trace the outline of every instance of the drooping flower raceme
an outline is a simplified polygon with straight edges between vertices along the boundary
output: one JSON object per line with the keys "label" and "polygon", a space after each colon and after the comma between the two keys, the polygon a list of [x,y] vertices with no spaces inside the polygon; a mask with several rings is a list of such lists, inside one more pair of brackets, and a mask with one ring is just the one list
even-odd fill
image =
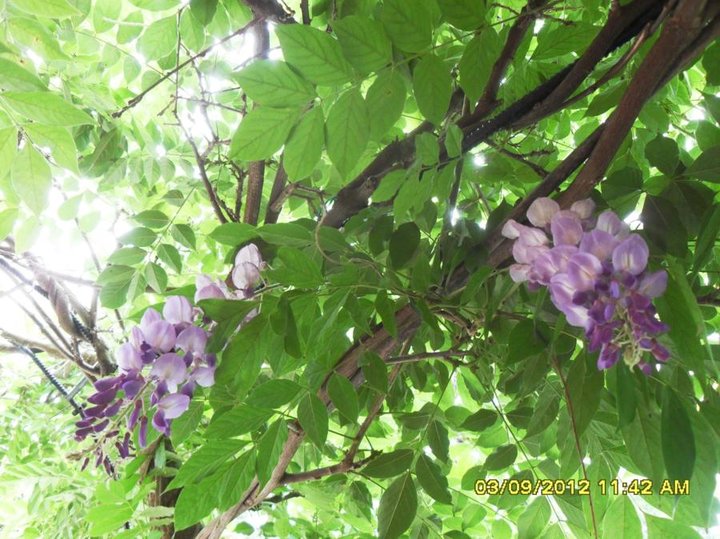
{"label": "drooping flower raceme", "polygon": [[629,231],[629,227],[610,209],[593,218],[594,203],[589,199],[577,202],[568,210],[561,210],[557,202],[548,198],[539,198],[528,208],[527,217],[532,226],[525,226],[513,220],[507,221],[502,232],[505,237],[514,239],[513,254],[516,263],[510,267],[511,278],[517,282],[527,282],[530,288],[548,287],[553,304],[564,314],[570,324],[585,329],[590,351],[600,351],[597,368],[606,369],[614,365],[621,357],[630,368],[637,366],[648,375],[652,366],[643,358],[652,356],[657,362],[666,362],[670,353],[657,339],[658,335],[668,330],[667,326],[657,319],[652,299],[661,295],[668,284],[666,271],[647,272],[649,249],[642,237]]}
{"label": "drooping flower raceme", "polygon": [[[130,455],[130,432],[139,425],[138,442],[142,448],[147,444],[148,423],[161,434],[169,436],[172,421],[186,412],[197,387],[211,387],[214,383],[216,356],[205,351],[212,327],[201,311],[182,296],[167,297],[162,314],[151,308],[145,311],[139,326],[132,328],[129,341],[119,346],[115,356],[120,373],[115,376],[99,380],[94,385],[96,392],[87,399],[91,406],[85,409],[83,419],[77,422],[76,440],[80,441],[105,431],[96,445],[97,462],[108,462],[103,453],[102,443],[118,435],[120,421],[126,418],[127,432],[122,440],[115,443],[121,458]],[[265,267],[256,245],[250,244],[239,251],[231,277],[238,291],[232,291],[223,283],[204,275],[198,277],[195,300],[211,298],[226,299],[247,299],[253,296],[255,286],[260,282],[260,271]],[[200,327],[198,323],[207,325],[208,329]]]}

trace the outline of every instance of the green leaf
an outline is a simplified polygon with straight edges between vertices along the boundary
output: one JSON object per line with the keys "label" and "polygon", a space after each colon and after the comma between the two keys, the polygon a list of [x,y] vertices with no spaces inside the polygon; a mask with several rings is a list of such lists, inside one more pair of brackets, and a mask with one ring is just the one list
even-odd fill
{"label": "green leaf", "polygon": [[444,17],[449,23],[458,28],[464,30],[474,30],[484,23],[486,9],[484,0],[438,0],[438,3]]}
{"label": "green leaf", "polygon": [[163,18],[155,21],[149,25],[138,39],[137,43],[137,47],[140,53],[146,58],[152,60],[157,60],[166,56],[176,50],[177,44],[177,17],[174,15],[169,17]]}
{"label": "green leaf", "polygon": [[607,177],[607,179],[601,183],[602,194],[606,200],[610,202],[626,197],[636,201],[643,189],[643,177],[642,173],[639,169],[632,167],[625,167],[615,171]]}
{"label": "green leaf", "polygon": [[329,111],[326,126],[326,145],[329,158],[343,177],[347,177],[352,170],[357,166],[359,159],[367,145],[369,137],[369,123],[367,106],[358,88],[352,88],[344,92]]}
{"label": "green leaf", "polygon": [[170,228],[171,235],[177,242],[186,247],[193,250],[196,248],[196,240],[194,232],[190,226],[183,224],[175,224]]}
{"label": "green leaf", "polygon": [[546,386],[540,396],[533,416],[530,421],[527,431],[527,435],[530,436],[543,432],[557,417],[559,409],[559,399],[557,393],[551,390],[550,386]]}
{"label": "green leaf", "polygon": [[243,91],[256,103],[274,107],[288,107],[304,105],[316,97],[315,91],[312,85],[291,69],[287,63],[279,61],[261,60],[252,63],[232,77],[242,86]]}
{"label": "green leaf", "polygon": [[143,261],[146,255],[146,251],[137,247],[124,247],[118,249],[111,254],[108,259],[108,262],[112,264],[129,266],[132,265],[137,264]]}
{"label": "green leaf", "polygon": [[452,78],[448,66],[437,56],[430,54],[421,58],[413,71],[413,88],[418,107],[423,116],[435,124],[440,124],[444,118],[449,106],[452,93]]}
{"label": "green leaf", "polygon": [[50,168],[45,159],[32,145],[26,144],[12,163],[11,178],[14,190],[23,202],[38,216],[47,207],[49,191],[52,185],[52,176]]}
{"label": "green leaf", "polygon": [[29,124],[23,128],[35,145],[44,148],[50,148],[50,153],[51,161],[59,166],[78,173],[77,149],[73,138],[68,128],[35,124]]}
{"label": "green leaf", "polygon": [[312,231],[305,227],[296,223],[278,223],[276,224],[266,225],[259,229],[259,234],[261,238],[271,244],[281,246],[302,247],[306,247],[314,243],[314,239]]}
{"label": "green leaf", "polygon": [[0,129],[0,180],[5,177],[8,170],[10,170],[11,166],[17,152],[18,140],[16,128],[12,127]]}
{"label": "green leaf", "polygon": [[381,24],[374,20],[360,15],[352,15],[333,22],[333,29],[337,36],[345,56],[360,73],[367,74],[385,67],[392,59],[392,49],[390,41],[383,30]]}
{"label": "green leaf", "polygon": [[572,26],[562,26],[548,27],[547,31],[542,31],[538,36],[538,45],[532,56],[533,60],[547,60],[573,52],[580,55],[597,33],[594,28],[589,25],[581,23],[577,23]]}
{"label": "green leaf", "polygon": [[490,427],[496,423],[498,419],[498,413],[492,410],[481,409],[476,412],[465,419],[460,427],[461,429],[479,432],[484,430]]}
{"label": "green leaf", "polygon": [[632,423],[636,413],[637,403],[637,399],[635,383],[631,372],[623,362],[619,362],[615,369],[616,381],[616,403],[618,412],[619,422],[618,426],[621,428]]}
{"label": "green leaf", "polygon": [[215,228],[209,235],[214,240],[222,244],[235,247],[242,244],[258,235],[256,227],[246,223],[238,223],[232,222],[222,224]]}
{"label": "green leaf", "polygon": [[[229,459],[245,446],[247,442],[239,440],[212,440],[195,451],[182,465],[168,486],[168,490],[180,488],[206,476],[210,475]],[[173,429],[175,426],[175,422],[173,422]]]}
{"label": "green leaf", "polygon": [[11,233],[15,223],[19,214],[18,210],[15,208],[9,208],[4,210],[0,211],[0,240],[4,239]]}
{"label": "green leaf", "polygon": [[317,106],[307,111],[293,131],[286,145],[283,155],[283,165],[288,175],[291,180],[298,180],[308,177],[313,171],[320,160],[325,137],[322,107]]}
{"label": "green leaf", "polygon": [[204,402],[197,400],[193,400],[190,404],[188,410],[178,418],[173,420],[171,430],[171,439],[174,446],[177,447],[190,437],[196,430],[202,418],[204,411]]}
{"label": "green leaf", "polygon": [[46,90],[46,86],[37,76],[16,63],[4,58],[0,58],[0,89],[20,92],[38,90]]}
{"label": "green leaf", "polygon": [[691,422],[686,410],[676,393],[667,385],[664,390],[661,417],[661,437],[663,458],[668,479],[673,480],[689,480],[692,476],[696,458],[695,440]]}
{"label": "green leaf", "polygon": [[510,443],[509,445],[499,446],[489,455],[485,461],[484,466],[485,469],[491,471],[501,470],[506,468],[514,463],[517,457],[518,450],[516,445]]}
{"label": "green leaf", "polygon": [[340,44],[328,34],[318,29],[303,25],[282,25],[277,28],[277,35],[286,61],[297,69],[309,80],[319,85],[333,86],[345,83],[352,77],[352,68],[343,56]]}
{"label": "green leaf", "polygon": [[511,364],[522,360],[538,353],[545,349],[547,345],[541,338],[536,329],[535,321],[528,319],[520,321],[512,330],[508,339],[508,363]]}
{"label": "green leaf", "polygon": [[337,374],[333,374],[328,381],[327,387],[327,391],[333,405],[337,408],[339,413],[349,421],[354,423],[357,419],[359,414],[359,405],[356,391],[352,383],[345,377]]}
{"label": "green leaf", "polygon": [[389,478],[401,474],[410,468],[413,460],[413,451],[409,449],[401,449],[388,453],[384,453],[376,457],[362,469],[362,473],[371,477],[378,478]]}
{"label": "green leaf", "polygon": [[655,139],[651,140],[645,147],[645,154],[651,165],[655,167],[663,173],[669,176],[673,175],[679,162],[679,149],[677,144],[674,140],[658,135]]}
{"label": "green leaf", "polygon": [[415,466],[415,473],[420,485],[426,493],[439,502],[446,504],[452,504],[452,498],[448,488],[448,482],[445,476],[441,472],[440,468],[425,454],[420,454]]}
{"label": "green leaf", "polygon": [[[117,34],[116,39],[119,44],[123,44],[128,43],[134,40],[142,33],[144,26],[144,19],[142,12],[136,11],[130,13],[117,28]],[[121,5],[113,0],[109,2],[120,7]],[[117,23],[109,21],[110,27],[111,28]],[[129,56],[126,60],[132,60]]]}
{"label": "green leaf", "polygon": [[711,258],[712,252],[717,238],[720,233],[720,205],[715,204],[707,213],[703,224],[700,229],[695,248],[693,267],[693,271],[699,271]]}
{"label": "green leaf", "polygon": [[704,364],[708,356],[706,349],[701,343],[706,334],[705,325],[695,296],[688,282],[683,269],[675,263],[670,263],[667,288],[664,294],[655,301],[661,319],[671,327],[668,334],[675,345],[676,351],[684,365],[701,376],[705,370]]}
{"label": "green leaf", "polygon": [[405,81],[401,75],[394,70],[383,70],[377,77],[367,92],[366,98],[367,110],[369,114],[370,136],[372,140],[380,140],[400,118],[405,104],[407,90]]}
{"label": "green leaf", "polygon": [[232,138],[230,152],[230,156],[237,159],[247,161],[255,161],[269,158],[284,144],[299,115],[299,109],[277,109],[266,107],[259,107],[254,109],[244,117],[239,127]]}
{"label": "green leaf", "polygon": [[415,517],[417,509],[417,497],[416,488],[409,472],[394,481],[386,490],[381,497],[378,509],[378,535],[380,539],[394,539],[398,537],[409,528]]}
{"label": "green leaf", "polygon": [[148,284],[154,291],[160,294],[164,293],[167,286],[168,279],[167,274],[163,268],[157,264],[150,262],[145,270],[145,277]]}
{"label": "green leaf", "polygon": [[687,234],[674,204],[665,198],[647,195],[644,204],[641,216],[645,232],[653,244],[663,251],[678,257],[684,257],[687,251]]}
{"label": "green leaf", "polygon": [[532,501],[522,514],[517,521],[519,539],[532,539],[542,537],[542,532],[550,520],[551,512],[551,508],[546,498],[541,496]]}
{"label": "green leaf", "polygon": [[154,229],[159,229],[165,227],[169,221],[169,217],[159,210],[146,210],[132,216],[132,219],[139,224]]}
{"label": "green leaf", "polygon": [[179,274],[182,272],[182,259],[179,252],[173,245],[167,244],[160,244],[157,248],[157,254],[161,261],[162,261],[172,270]]}
{"label": "green leaf", "polygon": [[88,510],[84,518],[90,525],[89,534],[92,536],[99,536],[114,532],[123,526],[124,523],[131,519],[134,512],[134,507],[129,504],[106,504],[93,507]]}
{"label": "green leaf", "polygon": [[66,0],[13,0],[12,4],[21,10],[32,15],[44,18],[55,18],[60,19],[83,14]]}
{"label": "green leaf", "polygon": [[242,404],[218,416],[214,417],[207,429],[206,434],[208,438],[217,438],[222,439],[237,436],[255,431],[259,428],[274,414],[273,410],[258,408],[248,405]]}
{"label": "green leaf", "polygon": [[280,419],[273,423],[258,441],[257,448],[256,469],[259,482],[261,486],[265,485],[269,480],[273,470],[277,464],[288,436],[288,429],[284,420]]}
{"label": "green leaf", "polygon": [[613,539],[629,537],[642,537],[641,524],[632,502],[629,496],[622,495],[615,498],[609,507],[603,519],[602,526],[602,535],[603,539]]}
{"label": "green leaf", "polygon": [[251,449],[245,452],[237,458],[223,476],[218,489],[219,501],[219,509],[224,510],[238,503],[254,478],[256,465],[255,451]]}
{"label": "green leaf", "polygon": [[412,260],[420,244],[420,230],[414,222],[408,222],[401,225],[393,233],[390,239],[389,246],[390,260],[394,269],[402,269]]}
{"label": "green leaf", "polygon": [[702,180],[718,183],[720,182],[720,145],[709,148],[701,153],[699,157],[684,171],[683,175],[693,177]]}
{"label": "green leaf", "polygon": [[431,46],[433,40],[432,38],[433,24],[430,9],[424,2],[416,2],[412,0],[385,0],[383,4],[381,20],[389,36],[395,45],[400,49],[407,52],[419,52]]}
{"label": "green leaf", "polygon": [[444,425],[437,420],[432,420],[427,427],[427,440],[434,455],[439,459],[443,461],[447,461],[449,457],[449,439],[448,432]]}
{"label": "green leaf", "polygon": [[187,486],[181,490],[175,506],[174,519],[175,531],[182,530],[191,526],[209,514],[216,504],[217,492],[214,488],[220,478],[213,476],[209,476],[199,483]]}
{"label": "green leaf", "polygon": [[701,536],[691,526],[663,518],[658,518],[645,513],[644,517],[646,521],[648,529],[648,537],[653,538],[658,538],[671,537],[674,539],[701,539]]}
{"label": "green leaf", "polygon": [[297,415],[298,420],[301,426],[310,439],[318,448],[322,449],[327,438],[328,430],[328,420],[327,409],[321,400],[314,394],[308,392],[301,400],[298,406]]}
{"label": "green leaf", "polygon": [[392,336],[397,337],[397,326],[395,318],[395,306],[393,301],[388,296],[386,290],[380,290],[376,296],[375,306],[380,317],[387,332]]}
{"label": "green leaf", "polygon": [[125,245],[129,244],[141,247],[148,247],[153,244],[157,236],[155,232],[148,228],[144,227],[136,227],[118,238],[120,242]]}
{"label": "green leaf", "polygon": [[253,406],[265,408],[277,408],[291,401],[297,395],[301,388],[297,383],[284,379],[274,379],[263,383],[253,389],[246,400],[247,403]]}
{"label": "green leaf", "polygon": [[283,246],[278,251],[278,257],[282,261],[283,266],[272,271],[272,276],[278,281],[282,283],[300,288],[315,288],[321,285],[324,281],[320,266],[317,262],[301,250],[291,247]]}
{"label": "green leaf", "polygon": [[34,91],[36,92],[3,92],[0,96],[13,110],[31,120],[45,125],[70,126],[95,123],[92,117],[69,103],[55,93]]}
{"label": "green leaf", "polygon": [[212,20],[217,9],[218,0],[190,0],[190,9],[192,14],[200,24],[207,26]]}

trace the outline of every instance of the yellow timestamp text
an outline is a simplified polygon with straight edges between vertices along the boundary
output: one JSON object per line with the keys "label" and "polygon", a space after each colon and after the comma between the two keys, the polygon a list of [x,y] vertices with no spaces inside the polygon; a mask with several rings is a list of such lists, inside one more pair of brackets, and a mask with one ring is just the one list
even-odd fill
{"label": "yellow timestamp text", "polygon": [[635,479],[624,481],[616,478],[611,480],[600,479],[593,485],[590,480],[580,479],[532,479],[478,479],[474,485],[474,490],[477,495],[501,495],[505,494],[514,495],[590,495],[598,492],[602,495],[631,495],[650,496],[655,494],[677,496],[690,494],[690,484],[688,480],[673,480],[665,479],[658,484],[650,479]]}

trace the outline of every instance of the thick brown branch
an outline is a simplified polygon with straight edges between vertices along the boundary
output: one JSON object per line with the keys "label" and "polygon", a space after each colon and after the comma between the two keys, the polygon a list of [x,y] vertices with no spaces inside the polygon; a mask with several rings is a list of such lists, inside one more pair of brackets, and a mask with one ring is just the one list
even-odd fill
{"label": "thick brown branch", "polygon": [[318,479],[332,475],[346,473],[361,468],[377,455],[372,454],[368,457],[354,462],[347,462],[344,460],[339,463],[329,466],[303,472],[293,474],[285,473],[279,484],[284,485]]}
{"label": "thick brown branch", "polygon": [[280,214],[281,208],[277,207],[285,188],[288,179],[287,174],[281,161],[278,166],[273,184],[266,211],[264,222],[266,224],[271,224],[276,223]]}

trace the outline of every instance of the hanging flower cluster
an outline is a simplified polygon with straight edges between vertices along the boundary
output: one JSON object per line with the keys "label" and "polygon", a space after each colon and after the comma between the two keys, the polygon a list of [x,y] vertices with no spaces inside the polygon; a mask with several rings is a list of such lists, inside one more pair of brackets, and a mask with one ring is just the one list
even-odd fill
{"label": "hanging flower cluster", "polygon": [[[81,441],[90,435],[106,432],[97,440],[96,449],[97,463],[105,462],[102,445],[119,434],[121,422],[125,419],[127,431],[122,440],[114,443],[121,457],[130,456],[131,431],[139,424],[138,441],[141,448],[147,445],[148,423],[164,436],[169,436],[172,421],[187,411],[192,397],[198,387],[209,387],[213,385],[216,365],[216,355],[205,351],[212,328],[200,309],[181,296],[167,297],[162,314],[151,308],[146,310],[139,325],[131,329],[129,341],[121,345],[116,352],[116,360],[120,371],[118,375],[95,381],[95,392],[87,400],[92,406],[85,408],[83,418],[76,423],[76,440]],[[222,281],[215,281],[203,274],[197,278],[195,301],[209,298],[232,299],[247,299],[252,297],[264,265],[258,249],[253,243],[238,251],[232,273],[232,281],[237,290],[232,292]],[[195,323],[206,324],[206,329]]]}
{"label": "hanging flower cluster", "polygon": [[526,215],[532,227],[510,220],[503,226],[502,235],[513,240],[513,257],[517,263],[510,267],[511,278],[516,282],[527,282],[530,288],[548,287],[553,304],[564,314],[570,324],[585,329],[590,351],[600,350],[597,364],[599,369],[611,368],[621,357],[630,368],[637,366],[648,375],[652,370],[651,365],[642,358],[647,351],[659,362],[666,362],[670,355],[668,350],[658,342],[657,336],[669,328],[658,320],[651,300],[664,292],[667,284],[666,271],[647,272],[649,249],[642,237],[629,231],[629,227],[611,210],[604,211],[596,218],[592,216],[596,205],[589,199],[574,203],[569,210],[561,210],[557,202],[546,197],[534,200]]}

